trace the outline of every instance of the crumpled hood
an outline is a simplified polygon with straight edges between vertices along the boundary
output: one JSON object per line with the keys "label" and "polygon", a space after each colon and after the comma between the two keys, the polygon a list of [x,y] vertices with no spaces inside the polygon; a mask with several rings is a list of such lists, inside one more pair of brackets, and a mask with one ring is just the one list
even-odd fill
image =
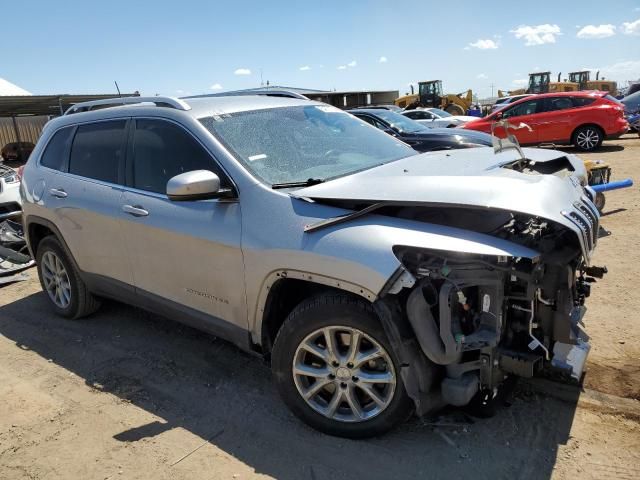
{"label": "crumpled hood", "polygon": [[[575,156],[552,150],[540,149],[523,149],[526,156],[538,164],[566,157],[575,170],[569,177],[534,172],[524,173],[500,166],[520,159],[516,150],[510,150],[495,154],[492,148],[475,148],[462,150],[437,152],[416,155],[358,173],[292,192],[292,196],[320,201],[343,200],[371,203],[384,202],[457,206],[467,206],[471,208],[486,208],[517,212],[548,219],[564,225],[582,235],[580,227],[565,214],[574,211],[585,195],[581,182],[585,182],[586,174],[583,163]],[[585,246],[585,256],[593,247]]]}

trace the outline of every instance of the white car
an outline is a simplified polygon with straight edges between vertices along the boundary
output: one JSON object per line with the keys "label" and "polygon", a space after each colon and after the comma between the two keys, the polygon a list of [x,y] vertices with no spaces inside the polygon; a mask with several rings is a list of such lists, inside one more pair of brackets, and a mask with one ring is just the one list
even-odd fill
{"label": "white car", "polygon": [[477,120],[478,117],[470,116],[455,116],[443,110],[436,108],[420,108],[412,110],[406,110],[401,113],[409,118],[418,122],[425,126],[432,128],[443,128],[456,127],[472,120]]}
{"label": "white car", "polygon": [[7,166],[0,164],[0,220],[20,216],[22,213],[20,193],[19,194],[20,184],[20,176],[15,170]]}

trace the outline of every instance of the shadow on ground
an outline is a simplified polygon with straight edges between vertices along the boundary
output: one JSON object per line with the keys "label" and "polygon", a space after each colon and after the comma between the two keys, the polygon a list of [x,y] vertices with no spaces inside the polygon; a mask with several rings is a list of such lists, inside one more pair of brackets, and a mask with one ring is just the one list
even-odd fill
{"label": "shadow on ground", "polygon": [[181,427],[210,442],[261,473],[280,479],[423,478],[550,478],[559,446],[567,443],[577,401],[563,402],[538,395],[521,387],[517,389],[511,407],[502,407],[492,419],[474,420],[455,410],[436,420],[412,420],[393,432],[377,439],[354,441],[325,436],[307,427],[290,414],[279,398],[271,381],[269,368],[262,360],[243,353],[226,343],[192,329],[124,305],[110,302],[91,318],[79,321],[67,321],[52,315],[43,293],[36,293],[0,308],[0,333],[15,342],[18,347],[31,350],[81,377],[91,388],[113,394],[163,419],[122,431],[113,437],[120,442],[135,442]]}
{"label": "shadow on ground", "polygon": [[[625,149],[624,145],[617,144],[613,144],[605,142],[601,147],[596,150],[592,152],[585,152],[572,146],[559,146],[558,149],[581,156],[584,155],[596,155],[605,153],[622,151]],[[616,141],[626,140],[624,139],[618,139]]]}

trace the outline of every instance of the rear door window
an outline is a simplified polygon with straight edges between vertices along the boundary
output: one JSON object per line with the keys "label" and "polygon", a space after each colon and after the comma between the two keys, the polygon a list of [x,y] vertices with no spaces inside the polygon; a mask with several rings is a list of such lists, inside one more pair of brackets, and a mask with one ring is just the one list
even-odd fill
{"label": "rear door window", "polygon": [[183,173],[196,170],[208,170],[217,174],[220,178],[222,187],[228,187],[229,183],[218,165],[210,154],[186,131],[181,127],[167,121],[152,119],[137,119],[134,136],[133,149],[134,153],[131,177],[132,186],[137,189],[158,193],[165,193],[168,180],[174,176]]}
{"label": "rear door window", "polygon": [[376,119],[367,115],[356,115],[359,119],[364,121],[377,128],[382,130],[386,130],[388,127],[380,122]]}
{"label": "rear door window", "polygon": [[504,110],[503,118],[507,118],[517,116],[529,115],[539,113],[540,100],[528,100],[513,106]]}
{"label": "rear door window", "polygon": [[571,108],[575,105],[570,97],[562,96],[564,97],[555,97],[547,98],[545,102],[546,103],[545,107],[545,111],[549,112],[554,111],[565,110]]}
{"label": "rear door window", "polygon": [[589,97],[573,97],[572,99],[574,107],[581,107],[586,106],[592,104],[595,100],[595,98]]}
{"label": "rear door window", "polygon": [[69,173],[109,183],[120,183],[123,177],[124,167],[126,120],[114,120],[82,125],[78,127],[72,146],[69,164]]}
{"label": "rear door window", "polygon": [[431,119],[434,117],[431,113],[423,111],[415,110],[416,111],[409,112],[404,115],[408,117],[415,120],[426,120]]}
{"label": "rear door window", "polygon": [[74,127],[66,127],[57,131],[52,137],[46,147],[40,160],[40,164],[45,167],[57,170],[63,170],[65,167],[74,129]]}

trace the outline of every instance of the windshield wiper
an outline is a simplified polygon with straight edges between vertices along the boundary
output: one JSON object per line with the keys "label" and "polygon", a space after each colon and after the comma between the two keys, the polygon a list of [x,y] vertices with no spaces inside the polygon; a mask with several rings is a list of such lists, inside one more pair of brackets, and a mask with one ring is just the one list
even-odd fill
{"label": "windshield wiper", "polygon": [[275,183],[271,185],[271,189],[280,189],[298,187],[306,187],[316,185],[324,182],[324,179],[310,178],[304,181],[289,182],[281,183]]}

